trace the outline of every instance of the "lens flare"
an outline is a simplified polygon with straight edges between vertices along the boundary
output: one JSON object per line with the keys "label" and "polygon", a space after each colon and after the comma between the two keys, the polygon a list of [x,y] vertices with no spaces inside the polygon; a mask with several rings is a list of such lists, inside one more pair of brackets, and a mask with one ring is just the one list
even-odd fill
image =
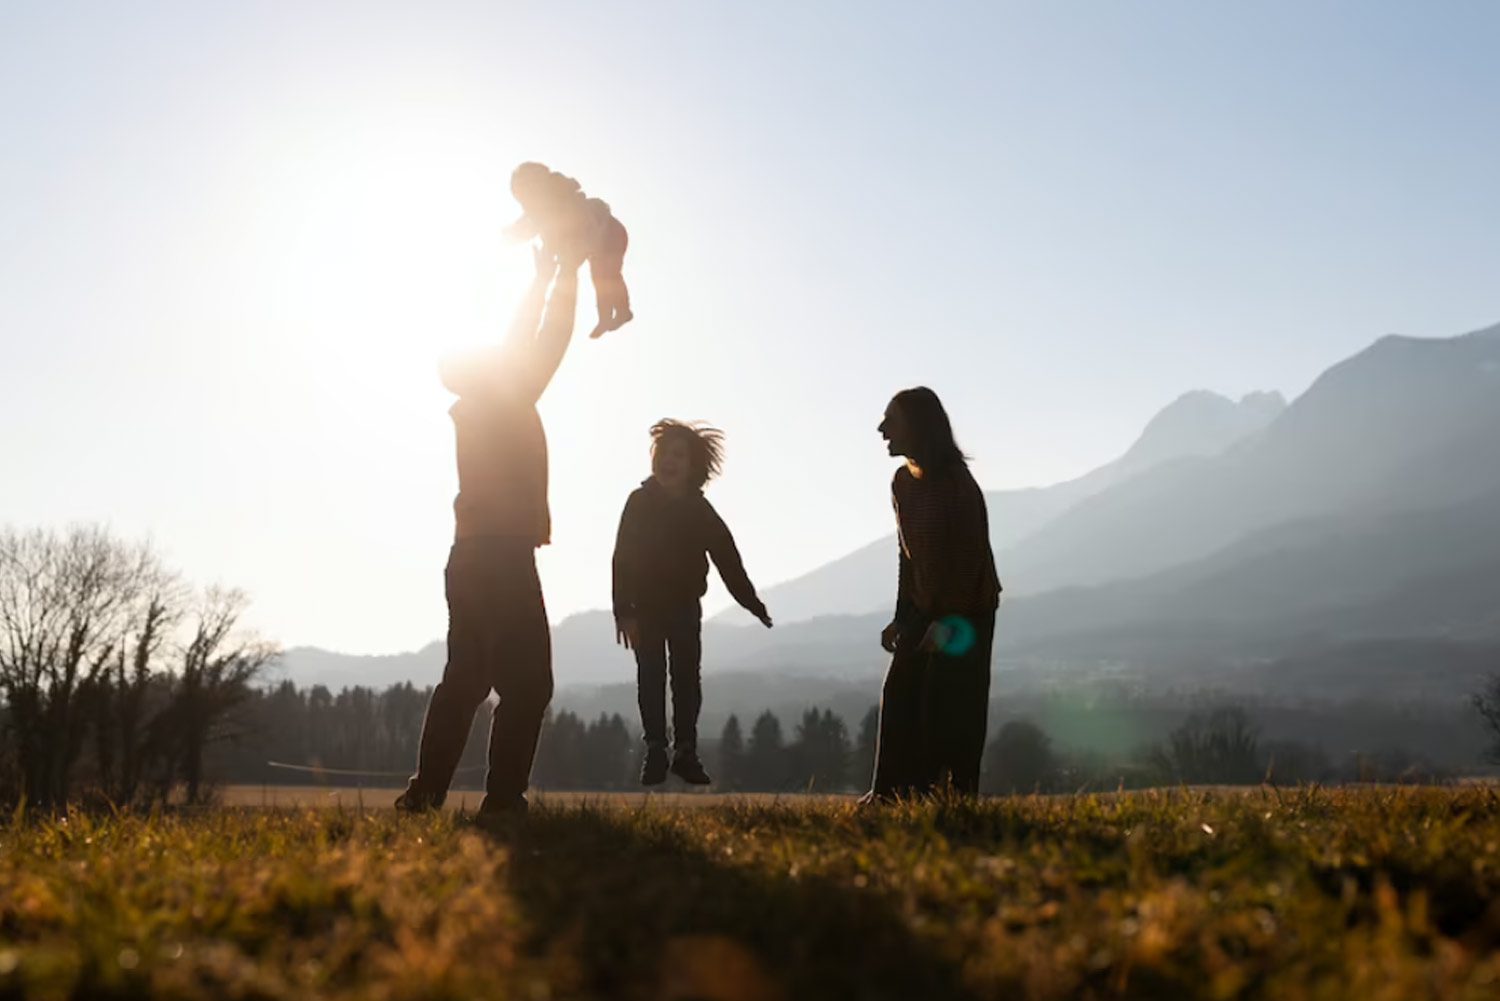
{"label": "lens flare", "polygon": [[941,627],[938,637],[938,648],[945,656],[956,657],[961,656],[973,649],[977,639],[976,629],[970,621],[960,616],[952,615],[941,619],[939,623]]}

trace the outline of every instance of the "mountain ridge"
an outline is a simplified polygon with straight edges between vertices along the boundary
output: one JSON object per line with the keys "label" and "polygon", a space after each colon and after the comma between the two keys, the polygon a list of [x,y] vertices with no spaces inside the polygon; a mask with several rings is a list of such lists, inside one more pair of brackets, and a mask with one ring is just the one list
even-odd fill
{"label": "mountain ridge", "polygon": [[[1197,678],[1199,684],[1270,683],[1257,664],[1329,664],[1318,684],[1358,695],[1361,679],[1337,674],[1363,650],[1377,650],[1384,677],[1409,672],[1404,691],[1457,691],[1491,649],[1500,654],[1500,603],[1492,583],[1500,574],[1500,331],[1500,325],[1448,339],[1387,337],[1331,367],[1303,394],[1220,452],[1173,455],[1076,502],[1000,556],[1008,589],[996,645],[1002,672],[1017,684],[1124,671],[1131,677]],[[706,675],[731,672],[872,679],[886,663],[877,641],[894,572],[893,537],[856,550],[887,557],[891,572],[874,581],[881,598],[871,611],[785,621],[772,632],[717,619],[705,623]],[[598,610],[569,617],[553,630],[558,685],[629,684],[634,677],[630,654],[614,646],[609,614]],[[420,683],[435,683],[443,662],[441,642],[407,654],[340,660],[324,651],[318,668],[323,678],[379,685],[404,668]],[[306,650],[288,653],[292,675],[308,679]],[[1186,393],[1166,409],[1223,406]],[[1294,684],[1298,672],[1289,667],[1279,677]]]}

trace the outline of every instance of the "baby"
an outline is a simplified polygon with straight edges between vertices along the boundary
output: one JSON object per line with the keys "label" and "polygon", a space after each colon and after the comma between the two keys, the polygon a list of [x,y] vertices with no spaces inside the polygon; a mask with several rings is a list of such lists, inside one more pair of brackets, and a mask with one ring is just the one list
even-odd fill
{"label": "baby", "polygon": [[524,210],[524,215],[505,229],[508,236],[526,241],[539,235],[544,245],[563,257],[589,261],[598,304],[599,320],[589,337],[596,338],[632,320],[628,291],[622,275],[623,259],[628,243],[628,233],[603,200],[586,197],[577,181],[537,163],[527,162],[516,168],[511,177],[511,191]]}

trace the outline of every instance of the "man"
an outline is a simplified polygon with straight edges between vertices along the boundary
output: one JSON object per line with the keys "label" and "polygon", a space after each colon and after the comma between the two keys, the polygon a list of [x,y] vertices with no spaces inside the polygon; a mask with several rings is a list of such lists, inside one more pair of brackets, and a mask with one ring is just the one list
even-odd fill
{"label": "man", "polygon": [[446,668],[429,704],[421,737],[417,770],[395,806],[414,813],[442,805],[465,744],[474,713],[492,689],[498,696],[491,727],[483,818],[522,813],[540,726],[553,689],[549,627],[535,561],[535,549],[550,542],[547,445],[536,404],[558,368],[571,339],[575,320],[578,261],[555,261],[548,252],[537,251],[537,274],[500,348],[444,364],[443,383],[460,398],[449,411],[455,424],[459,489],[454,505],[456,532],[445,574],[449,619]]}

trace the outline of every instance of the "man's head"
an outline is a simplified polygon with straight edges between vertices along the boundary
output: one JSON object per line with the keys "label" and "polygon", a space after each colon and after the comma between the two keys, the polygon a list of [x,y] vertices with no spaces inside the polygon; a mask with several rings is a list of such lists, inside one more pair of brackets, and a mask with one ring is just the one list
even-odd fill
{"label": "man's head", "polygon": [[700,489],[722,470],[724,434],[717,429],[699,422],[685,422],[664,418],[650,428],[653,477],[663,486],[677,493]]}

